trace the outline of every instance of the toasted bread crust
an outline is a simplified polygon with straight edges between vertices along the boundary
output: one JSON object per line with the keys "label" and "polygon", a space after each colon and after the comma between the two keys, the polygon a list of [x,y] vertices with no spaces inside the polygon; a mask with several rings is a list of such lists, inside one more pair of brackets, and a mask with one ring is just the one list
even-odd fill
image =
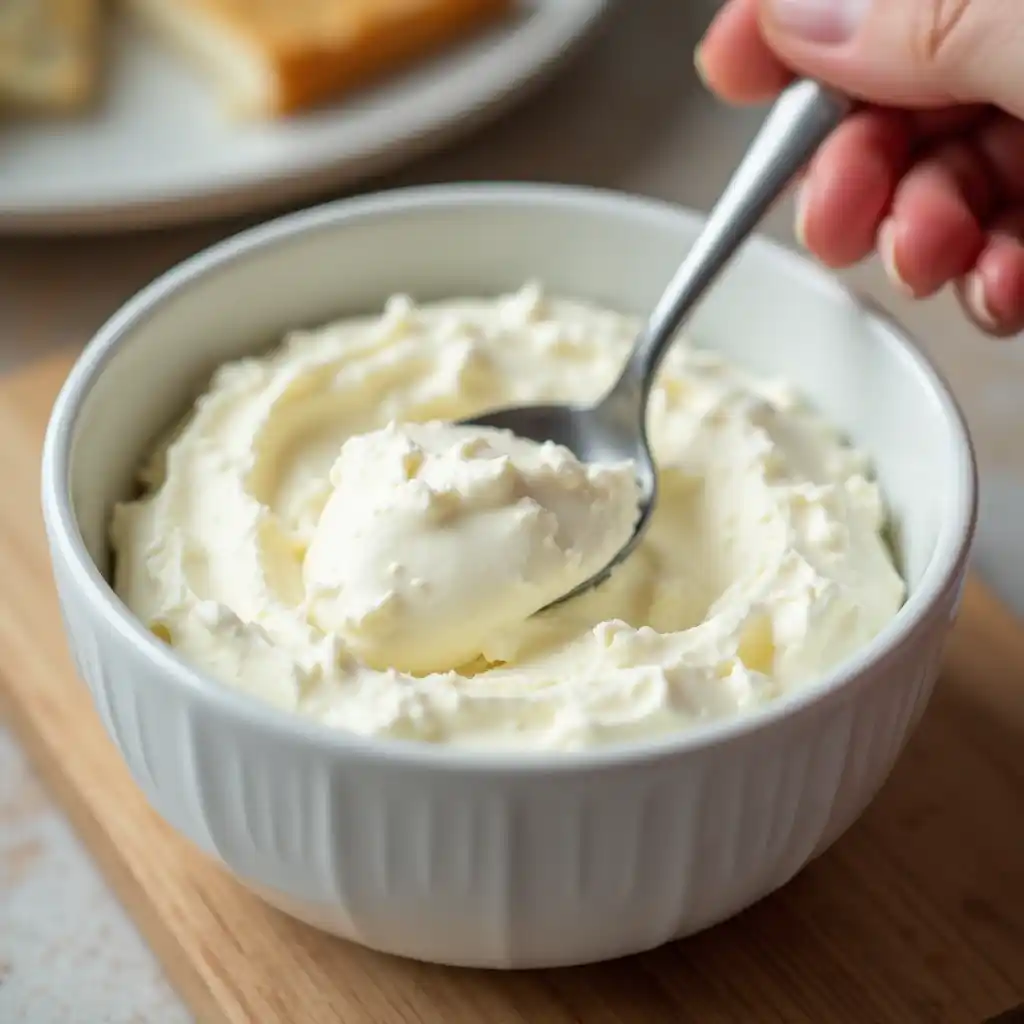
{"label": "toasted bread crust", "polygon": [[247,102],[256,114],[279,115],[301,110],[344,94],[439,48],[510,9],[515,0],[286,0],[156,0],[176,4],[178,17],[191,15],[240,47],[265,71],[266,94]]}

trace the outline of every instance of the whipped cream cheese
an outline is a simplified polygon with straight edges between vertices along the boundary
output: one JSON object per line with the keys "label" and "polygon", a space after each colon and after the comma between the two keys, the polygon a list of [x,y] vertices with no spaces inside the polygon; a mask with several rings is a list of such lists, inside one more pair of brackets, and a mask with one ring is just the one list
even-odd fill
{"label": "whipped cream cheese", "polygon": [[754,378],[715,353],[677,342],[653,392],[647,429],[659,464],[660,499],[652,524],[638,550],[599,589],[538,615],[531,614],[602,566],[631,532],[637,512],[635,482],[629,466],[585,466],[556,445],[536,445],[500,432],[456,427],[451,422],[506,404],[595,400],[614,380],[639,326],[634,319],[527,287],[514,295],[418,306],[402,296],[390,300],[382,314],[292,334],[274,353],[222,366],[186,420],[158,448],[141,473],[144,496],[116,507],[112,523],[116,591],[154,633],[215,678],[285,708],[353,732],[480,748],[569,749],[658,735],[757,707],[817,678],[876,635],[902,605],[905,588],[883,539],[885,509],[867,460],[784,383]]}
{"label": "whipped cream cheese", "polygon": [[329,476],[333,490],[320,517],[302,567],[310,620],[322,630],[336,633],[364,664],[421,674],[444,671],[488,657],[493,641],[606,566],[628,541],[638,516],[638,488],[633,465],[584,465],[569,450],[551,443],[540,445],[501,431],[433,423],[397,425],[346,440]]}

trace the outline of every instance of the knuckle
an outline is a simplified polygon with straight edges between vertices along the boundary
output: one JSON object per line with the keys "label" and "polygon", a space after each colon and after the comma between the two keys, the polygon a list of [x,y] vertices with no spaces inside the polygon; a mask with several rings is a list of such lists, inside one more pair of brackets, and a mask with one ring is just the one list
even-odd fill
{"label": "knuckle", "polygon": [[916,55],[924,64],[932,65],[946,62],[957,48],[971,9],[974,5],[973,0],[925,0],[920,5],[921,12],[916,31]]}

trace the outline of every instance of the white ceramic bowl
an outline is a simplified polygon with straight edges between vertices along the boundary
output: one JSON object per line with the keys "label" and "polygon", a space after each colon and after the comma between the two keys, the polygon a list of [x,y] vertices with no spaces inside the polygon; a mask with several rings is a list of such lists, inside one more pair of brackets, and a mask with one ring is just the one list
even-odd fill
{"label": "white ceramic bowl", "polygon": [[396,289],[427,299],[510,290],[535,277],[556,291],[636,312],[648,309],[698,230],[699,217],[668,206],[613,194],[550,187],[458,186],[395,192],[321,207],[251,230],[185,262],[132,299],[99,333],[70,375],[54,409],[43,456],[43,508],[70,646],[104,723],[138,784],[164,819],[275,905],[320,927],[384,951],[453,964],[516,967],[580,963],[637,952],[718,922],[782,885],[849,827],[881,786],[931,693],[945,636],[958,605],[976,516],[974,457],[961,415],[936,371],[898,329],[805,261],[761,239],[752,243],[694,320],[692,335],[750,366],[790,378],[874,457],[895,521],[910,599],[877,641],[818,682],[758,712],[657,741],[576,753],[522,755],[474,753],[352,736],[276,710],[205,677],[148,634],[109,589],[106,527],[112,503],[128,494],[131,472],[161,430],[182,414],[215,365],[274,343],[287,329],[377,308]]}

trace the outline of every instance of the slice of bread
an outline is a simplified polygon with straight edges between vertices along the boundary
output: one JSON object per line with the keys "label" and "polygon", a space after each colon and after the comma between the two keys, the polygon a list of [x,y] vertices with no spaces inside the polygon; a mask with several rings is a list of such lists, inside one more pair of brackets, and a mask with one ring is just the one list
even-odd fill
{"label": "slice of bread", "polygon": [[101,0],[0,0],[0,106],[54,111],[78,109],[89,102],[94,95],[99,65],[99,37],[98,28]]}
{"label": "slice of bread", "polygon": [[274,116],[308,108],[358,87],[440,47],[508,10],[515,0],[129,0],[145,19],[211,72],[219,82],[230,110],[247,115]]}

